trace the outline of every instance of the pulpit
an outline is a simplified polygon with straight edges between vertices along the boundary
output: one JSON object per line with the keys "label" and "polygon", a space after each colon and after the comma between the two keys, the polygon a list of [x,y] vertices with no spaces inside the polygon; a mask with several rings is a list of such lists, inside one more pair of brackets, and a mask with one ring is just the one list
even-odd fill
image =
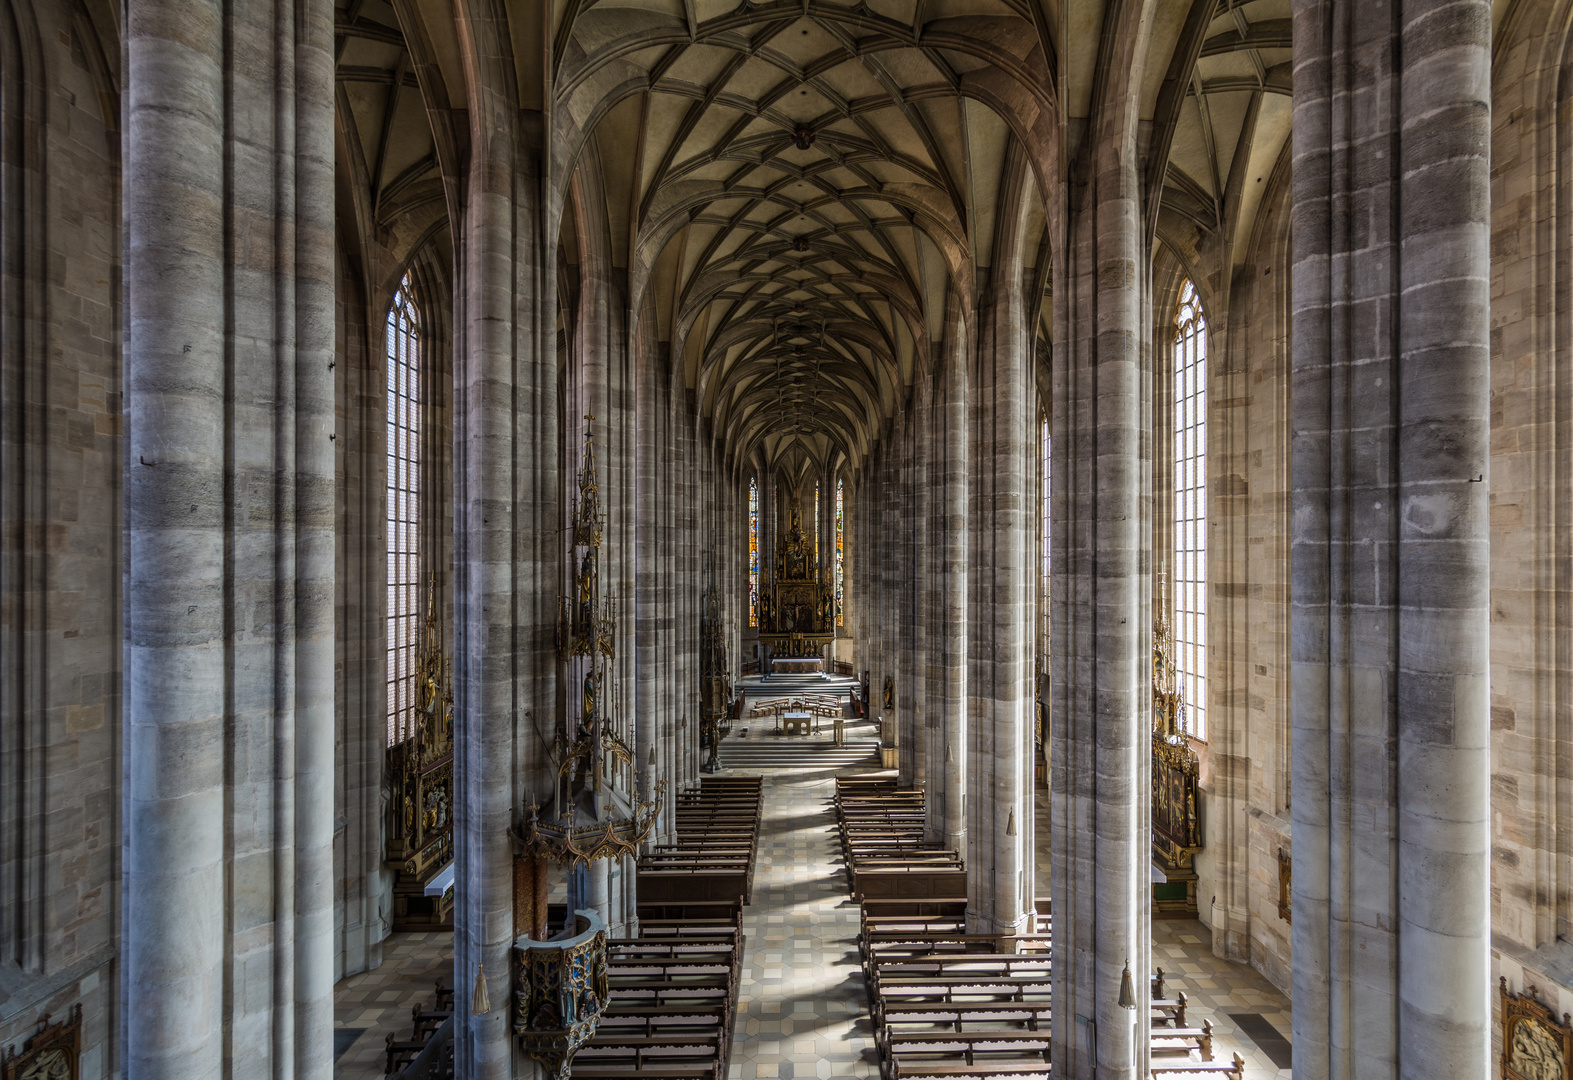
{"label": "pulpit", "polygon": [[591,910],[579,910],[575,917],[575,933],[568,938],[539,942],[526,937],[515,939],[516,989],[514,997],[513,1029],[522,1049],[539,1063],[550,1080],[568,1080],[574,1054],[595,1035],[608,1002],[607,937],[603,921]]}

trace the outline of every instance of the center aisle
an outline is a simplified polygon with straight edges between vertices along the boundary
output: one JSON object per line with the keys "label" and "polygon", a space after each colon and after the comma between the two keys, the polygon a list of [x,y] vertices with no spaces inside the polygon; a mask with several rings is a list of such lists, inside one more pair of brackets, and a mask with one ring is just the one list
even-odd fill
{"label": "center aisle", "polygon": [[764,770],[763,811],[752,904],[744,908],[743,923],[747,941],[741,980],[736,1028],[729,1073],[731,1080],[879,1075],[878,1060],[866,1011],[867,1000],[857,941],[860,922],[842,871],[835,829],[833,770]]}

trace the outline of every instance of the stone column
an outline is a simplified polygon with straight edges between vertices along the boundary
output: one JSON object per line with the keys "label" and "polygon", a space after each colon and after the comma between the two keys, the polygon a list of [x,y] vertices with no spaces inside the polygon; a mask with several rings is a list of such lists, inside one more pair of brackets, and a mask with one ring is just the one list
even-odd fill
{"label": "stone column", "polygon": [[659,373],[665,366],[666,343],[658,344],[651,339],[642,344],[637,360],[635,424],[637,428],[636,535],[637,581],[632,614],[635,633],[635,705],[636,725],[635,760],[643,778],[642,792],[647,798],[662,777],[668,780],[654,838],[660,844],[675,840],[675,788],[671,714],[662,695],[661,673],[669,663],[664,645],[662,533],[669,508],[665,505],[670,486],[664,463],[669,460],[660,447],[662,404]]}
{"label": "stone column", "polygon": [[332,152],[332,8],[324,2],[252,5],[241,13],[201,0],[149,0],[129,9],[126,29],[126,410],[128,423],[126,648],[125,1069],[128,1078],[331,1074],[334,598],[334,458]]}
{"label": "stone column", "polygon": [[970,484],[973,576],[969,576],[969,705],[967,811],[968,922],[979,933],[1025,932],[1029,923],[1026,896],[1031,890],[1033,805],[1030,756],[1022,755],[1023,731],[1030,731],[1033,596],[1028,555],[1033,517],[1030,509],[1033,391],[1030,336],[1021,285],[1023,233],[1031,181],[1024,158],[1014,150],[1007,158],[993,262],[979,316],[980,327],[971,405],[972,478]]}
{"label": "stone column", "polygon": [[[464,673],[457,680],[455,748],[455,1064],[458,1076],[473,1080],[509,1080],[534,1068],[510,1036],[511,944],[515,936],[511,828],[525,813],[526,801],[548,803],[554,777],[537,731],[551,732],[557,709],[558,665],[555,646],[557,599],[563,588],[561,484],[572,466],[562,459],[558,414],[555,245],[542,240],[556,232],[543,197],[545,118],[518,102],[508,29],[499,5],[482,5],[462,26],[459,45],[472,80],[468,105],[472,133],[463,225],[456,238],[454,383],[455,467],[455,666]],[[492,1009],[478,1016],[468,1009],[483,964]]]}
{"label": "stone column", "polygon": [[143,4],[127,27],[125,210],[128,237],[126,383],[131,468],[127,470],[127,524],[130,548],[127,589],[126,751],[128,756],[125,943],[126,980],[137,992],[128,996],[126,1067],[128,1077],[198,1078],[222,1075],[225,817],[225,438],[224,91],[222,15],[217,4],[172,1]]}
{"label": "stone column", "polygon": [[1489,959],[1488,469],[1490,4],[1482,0],[1406,2],[1393,11],[1330,0],[1298,5],[1295,14],[1292,540],[1291,545],[1293,928],[1296,1076],[1308,1078],[1483,1077],[1491,1071]]}
{"label": "stone column", "polygon": [[938,364],[927,370],[916,452],[922,456],[922,481],[919,486],[920,528],[915,561],[919,645],[918,662],[923,685],[924,768],[926,800],[925,838],[930,842],[943,842],[945,833],[946,751],[947,726],[944,705],[944,680],[943,657],[948,634],[941,610],[944,599],[944,570],[941,546],[943,502],[942,484],[944,451]]}
{"label": "stone column", "polygon": [[[1128,961],[1138,998],[1146,996],[1150,963],[1150,696],[1147,679],[1151,624],[1143,492],[1149,490],[1146,413],[1149,254],[1144,240],[1136,142],[1137,120],[1118,84],[1066,133],[1067,144],[1088,146],[1088,160],[1067,169],[1058,196],[1064,243],[1054,254],[1055,360],[1053,378],[1051,533],[1054,571],[1053,732],[1051,795],[1055,1074],[1076,1080],[1145,1077],[1148,1011],[1118,1006],[1122,973]],[[1145,46],[1133,23],[1112,54],[1121,77],[1139,80]]]}
{"label": "stone column", "polygon": [[894,444],[895,493],[890,533],[892,588],[895,616],[891,645],[898,692],[896,716],[901,732],[900,774],[904,785],[916,786],[926,779],[926,746],[921,705],[923,686],[917,670],[917,615],[915,603],[921,572],[917,565],[918,547],[915,539],[921,530],[918,511],[917,411],[917,392],[912,393],[898,420]]}
{"label": "stone column", "polygon": [[968,432],[969,348],[966,322],[961,318],[957,297],[952,293],[948,299],[946,339],[936,428],[943,448],[939,474],[934,479],[941,493],[940,519],[942,524],[935,553],[941,575],[940,620],[941,710],[944,733],[943,840],[958,853],[967,851],[966,787],[968,740],[968,699],[967,684],[970,629],[967,619],[969,538],[968,515],[969,445]]}

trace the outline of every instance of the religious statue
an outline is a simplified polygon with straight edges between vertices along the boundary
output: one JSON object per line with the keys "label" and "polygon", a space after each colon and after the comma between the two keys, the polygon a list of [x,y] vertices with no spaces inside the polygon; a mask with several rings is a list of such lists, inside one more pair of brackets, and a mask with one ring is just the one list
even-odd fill
{"label": "religious statue", "polygon": [[77,1080],[81,1049],[82,1007],[79,1003],[73,1006],[67,1021],[51,1024],[49,1014],[43,1015],[40,1029],[25,1042],[22,1052],[18,1053],[15,1044],[8,1046],[0,1060],[0,1073],[8,1080]]}
{"label": "religious statue", "polygon": [[1528,1080],[1564,1080],[1564,1075],[1561,1048],[1553,1037],[1541,1025],[1526,1021],[1515,1025],[1511,1054],[1513,1068]]}
{"label": "religious statue", "polygon": [[585,674],[582,693],[583,703],[582,715],[584,724],[587,728],[594,720],[596,707],[596,684],[593,670]]}
{"label": "religious statue", "polygon": [[1502,1075],[1505,1080],[1567,1080],[1573,1061],[1573,1031],[1568,1014],[1563,1013],[1559,1019],[1552,1009],[1538,1000],[1534,987],[1526,986],[1522,995],[1511,993],[1507,988],[1506,977],[1498,980],[1501,988],[1502,1046]]}
{"label": "religious statue", "polygon": [[883,686],[883,703],[886,710],[894,710],[895,690],[892,676],[886,675]]}
{"label": "religious statue", "polygon": [[594,548],[587,548],[583,557],[577,579],[577,586],[579,594],[581,626],[587,630],[593,622],[593,611],[595,576]]}

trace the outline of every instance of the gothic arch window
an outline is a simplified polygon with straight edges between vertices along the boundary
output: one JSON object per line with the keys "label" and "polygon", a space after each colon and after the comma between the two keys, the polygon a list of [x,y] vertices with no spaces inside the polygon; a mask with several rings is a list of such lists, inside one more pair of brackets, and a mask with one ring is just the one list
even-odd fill
{"label": "gothic arch window", "polygon": [[420,549],[419,542],[420,427],[421,423],[419,389],[420,327],[407,275],[396,293],[386,321],[386,396],[387,450],[386,473],[388,743],[392,745],[407,738],[414,730],[414,677],[419,628]]}
{"label": "gothic arch window", "polygon": [[835,507],[835,519],[834,580],[836,627],[844,626],[844,583],[845,575],[844,554],[845,504],[844,481],[838,477],[836,486]]}
{"label": "gothic arch window", "polygon": [[748,569],[749,595],[749,627],[758,626],[759,575],[759,499],[757,478],[750,478],[748,501]]}
{"label": "gothic arch window", "polygon": [[1184,282],[1175,319],[1174,356],[1174,618],[1175,658],[1184,697],[1183,723],[1189,734],[1200,739],[1206,739],[1208,630],[1207,625],[1207,331],[1205,314],[1192,281]]}

